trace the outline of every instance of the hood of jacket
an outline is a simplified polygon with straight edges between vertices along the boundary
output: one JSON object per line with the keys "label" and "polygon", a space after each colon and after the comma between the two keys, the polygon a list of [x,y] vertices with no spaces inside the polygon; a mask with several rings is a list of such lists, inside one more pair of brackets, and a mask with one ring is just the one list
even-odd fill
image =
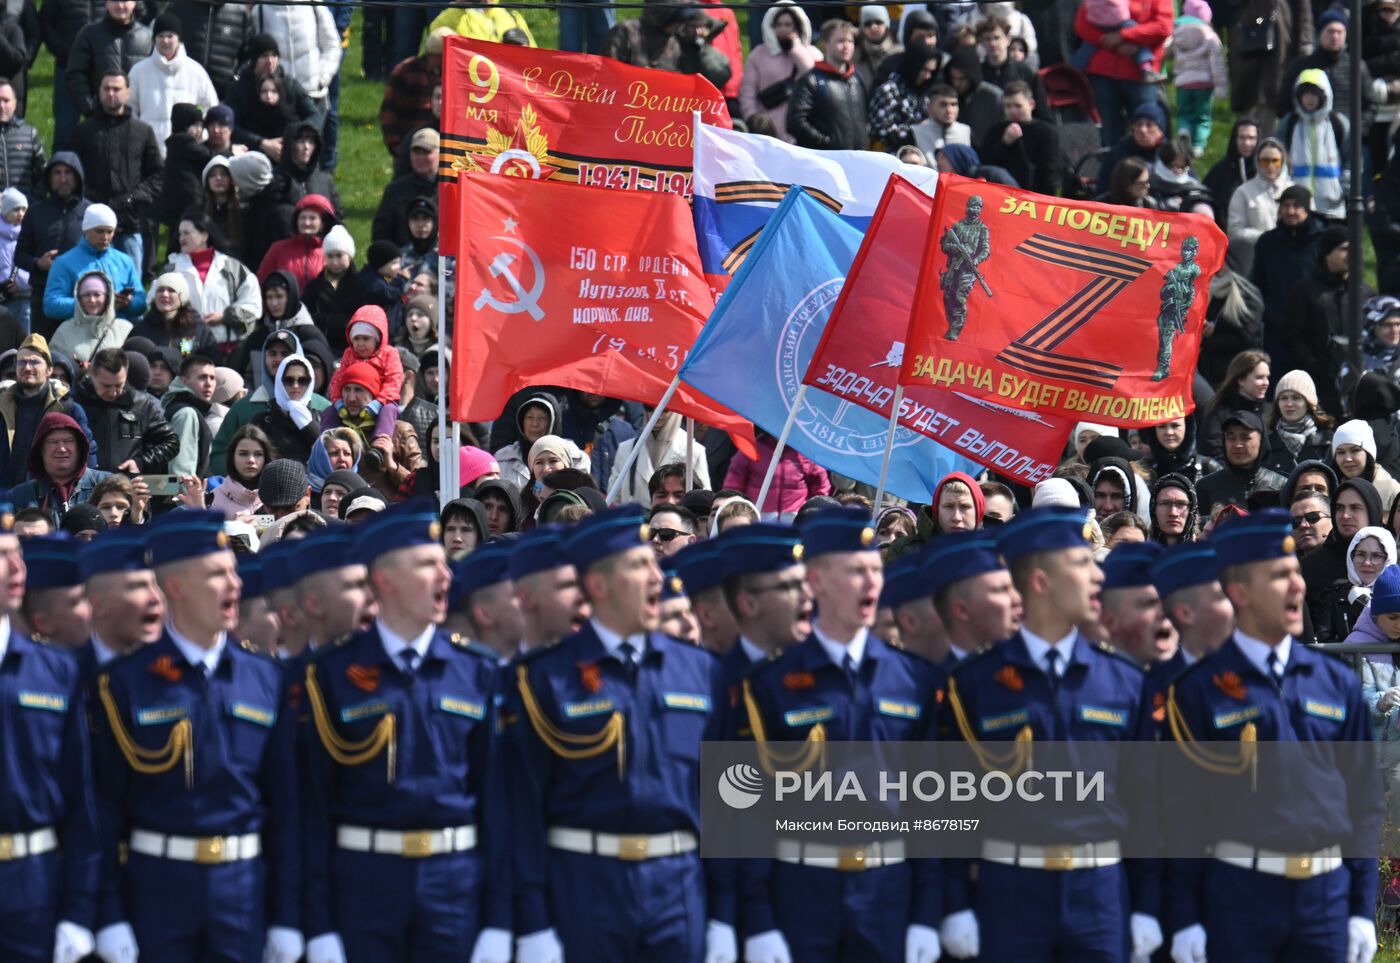
{"label": "hood of jacket", "polygon": [[783,53],[775,33],[773,24],[778,14],[784,12],[790,13],[797,22],[797,43],[810,46],[812,41],[812,33],[811,22],[805,11],[792,0],[778,0],[764,12],[761,27],[763,43],[770,54],[778,56]]}
{"label": "hood of jacket", "polygon": [[[286,356],[280,363],[273,382],[273,392],[276,406],[284,412],[288,412],[293,402],[287,394],[282,379],[288,367],[293,364],[301,364],[307,371],[308,375],[314,379],[314,372],[308,359],[299,353]],[[301,401],[309,407],[313,390],[308,390]]]}
{"label": "hood of jacket", "polygon": [[899,59],[897,71],[907,88],[919,94],[925,94],[938,80],[937,73],[932,74],[921,84],[918,77],[929,59],[941,60],[942,56],[939,50],[925,39],[920,38],[913,41],[905,50],[903,56]]}
{"label": "hood of jacket", "polygon": [[969,489],[974,504],[975,514],[975,527],[981,527],[985,511],[985,497],[978,483],[969,475],[960,471],[950,473],[942,478],[935,489],[930,505],[932,517],[936,524],[938,505],[943,489],[951,482],[960,482]]}
{"label": "hood of jacket", "polygon": [[970,146],[962,144],[946,144],[940,149],[944,158],[948,160],[955,172],[962,176],[972,176],[974,169],[980,165],[980,158],[976,151]]}
{"label": "hood of jacket", "polygon": [[1337,471],[1325,461],[1314,459],[1299,462],[1288,476],[1280,492],[1280,506],[1286,508],[1291,507],[1295,490],[1302,475],[1311,472],[1324,473],[1329,480],[1329,491],[1337,491],[1338,483]]}
{"label": "hood of jacket", "polygon": [[328,388],[330,378],[335,372],[337,365],[337,361],[327,343],[317,338],[308,338],[301,342],[301,353],[311,360],[320,362],[326,374],[326,387]]}
{"label": "hood of jacket", "polygon": [[489,493],[495,492],[505,498],[511,507],[512,514],[511,519],[507,527],[508,531],[518,531],[523,517],[523,512],[520,492],[513,484],[499,479],[490,479],[479,484],[472,491],[471,496],[479,501],[484,501],[484,497]]}
{"label": "hood of jacket", "polygon": [[[1310,68],[1301,70],[1294,84],[1293,99],[1294,106],[1300,115],[1312,119],[1325,118],[1332,109],[1333,93],[1329,78],[1325,71],[1319,68]],[[1299,99],[1299,93],[1304,84],[1318,87],[1322,94],[1322,102],[1315,111],[1308,111],[1303,108]]]}
{"label": "hood of jacket", "polygon": [[86,470],[89,452],[89,444],[85,433],[79,424],[69,415],[60,411],[50,411],[42,417],[36,429],[27,460],[27,467],[33,478],[56,488],[61,488],[48,474],[44,467],[42,454],[45,438],[54,431],[66,429],[76,434],[78,451],[76,460],[78,468],[63,494],[66,501],[68,492],[82,477]]}
{"label": "hood of jacket", "polygon": [[286,270],[277,270],[270,273],[267,280],[262,285],[264,291],[273,284],[274,279],[280,280],[287,289],[287,303],[283,316],[275,319],[267,318],[276,325],[283,325],[290,326],[302,307],[302,303],[299,293],[297,281],[292,273]]}
{"label": "hood of jacket", "polygon": [[1151,532],[1150,539],[1161,542],[1163,534],[1159,526],[1156,513],[1157,503],[1161,492],[1167,489],[1174,489],[1183,492],[1187,498],[1189,505],[1184,531],[1186,541],[1194,541],[1198,530],[1199,514],[1199,499],[1193,482],[1185,475],[1174,473],[1167,473],[1160,476],[1150,489],[1149,523]]}
{"label": "hood of jacket", "polygon": [[[1338,485],[1331,499],[1331,506],[1334,517],[1337,501],[1341,493],[1349,489],[1355,491],[1362,499],[1368,511],[1368,527],[1384,523],[1383,505],[1378,491],[1372,483],[1359,477],[1345,480]],[[1335,538],[1340,542],[1342,537],[1335,527],[1329,539]]]}
{"label": "hood of jacket", "polygon": [[347,322],[344,333],[346,343],[351,344],[351,330],[356,323],[367,323],[374,327],[379,336],[379,349],[389,344],[388,320],[384,309],[376,305],[371,304],[362,306],[355,310]]}
{"label": "hood of jacket", "polygon": [[1137,479],[1130,465],[1125,459],[1115,456],[1108,456],[1099,459],[1092,464],[1089,476],[1089,485],[1091,489],[1096,488],[1098,479],[1106,474],[1124,489],[1124,510],[1137,515],[1139,506]]}
{"label": "hood of jacket", "polygon": [[[419,370],[414,374],[415,396],[428,402],[436,404],[438,400],[438,394],[430,389],[426,381],[425,373],[429,367],[437,369],[441,345],[434,343],[424,350],[419,357],[420,363]],[[449,355],[444,366],[450,377],[450,370],[451,360]]]}
{"label": "hood of jacket", "polygon": [[1400,386],[1377,372],[1369,371],[1362,374],[1354,390],[1354,417],[1368,421],[1387,419],[1393,414],[1400,410]]}
{"label": "hood of jacket", "polygon": [[971,95],[983,81],[982,67],[976,47],[959,47],[950,57],[944,69],[956,68],[971,80],[972,86],[968,94],[960,95],[960,99]]}
{"label": "hood of jacket", "polygon": [[[94,337],[104,328],[110,326],[115,319],[114,293],[111,280],[105,272],[98,270],[89,270],[80,275],[74,286],[74,314],[72,320],[86,336]],[[101,315],[87,315],[82,309],[77,293],[86,280],[94,277],[100,279],[107,289],[107,294]]]}
{"label": "hood of jacket", "polygon": [[1195,471],[1194,463],[1197,455],[1197,419],[1193,416],[1184,419],[1185,428],[1181,445],[1173,451],[1168,451],[1157,436],[1157,432],[1150,428],[1139,431],[1139,436],[1147,445],[1151,454],[1153,466],[1159,477],[1172,473],[1185,471],[1188,477],[1194,477]]}
{"label": "hood of jacket", "polygon": [[468,497],[461,497],[450,501],[444,506],[439,516],[444,525],[450,512],[464,515],[477,528],[478,546],[491,537],[488,529],[486,508],[483,503],[476,498]]}
{"label": "hood of jacket", "polygon": [[322,234],[329,230],[331,226],[338,222],[333,205],[324,195],[311,193],[306,195],[295,203],[292,221],[294,227],[296,214],[303,210],[310,209],[315,210],[323,216],[324,221]]}
{"label": "hood of jacket", "polygon": [[913,9],[906,14],[903,21],[900,40],[903,45],[907,47],[913,32],[917,30],[933,30],[936,34],[938,29],[935,17],[925,9]]}
{"label": "hood of jacket", "polygon": [[54,167],[60,164],[70,167],[75,171],[77,184],[74,195],[70,199],[74,201],[82,201],[84,194],[84,183],[85,173],[83,164],[77,154],[72,151],[64,150],[56,152],[46,164],[44,170],[44,184],[47,192],[49,175]]}
{"label": "hood of jacket", "polygon": [[562,425],[562,414],[561,407],[558,401],[552,394],[545,392],[540,392],[532,395],[522,402],[516,413],[516,427],[521,439],[516,443],[522,452],[522,461],[526,460],[529,446],[524,441],[523,420],[527,407],[533,404],[543,404],[549,411],[551,421],[544,434],[549,435],[558,433]]}
{"label": "hood of jacket", "polygon": [[[299,119],[287,125],[283,138],[284,150],[278,165],[279,169],[303,176],[319,170],[319,161],[324,147],[321,133],[318,127],[312,121]],[[307,167],[301,168],[292,161],[292,146],[295,140],[304,133],[313,136],[315,146]]]}

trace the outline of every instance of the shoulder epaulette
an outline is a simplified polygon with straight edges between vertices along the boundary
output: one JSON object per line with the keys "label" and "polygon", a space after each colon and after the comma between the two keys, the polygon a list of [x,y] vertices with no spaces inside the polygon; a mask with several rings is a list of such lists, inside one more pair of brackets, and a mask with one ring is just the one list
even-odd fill
{"label": "shoulder epaulette", "polygon": [[1114,657],[1122,661],[1131,666],[1140,673],[1146,673],[1147,667],[1135,660],[1106,641],[1100,640],[1093,643],[1093,647],[1103,653]]}
{"label": "shoulder epaulette", "polygon": [[997,643],[989,641],[982,644],[947,670],[949,675],[956,675],[972,664],[979,661],[997,648]]}

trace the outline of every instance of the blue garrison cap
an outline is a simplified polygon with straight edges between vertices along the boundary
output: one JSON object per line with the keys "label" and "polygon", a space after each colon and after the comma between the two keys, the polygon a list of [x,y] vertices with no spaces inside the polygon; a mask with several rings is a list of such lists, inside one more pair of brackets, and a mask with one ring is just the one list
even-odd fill
{"label": "blue garrison cap", "polygon": [[734,527],[714,540],[719,552],[723,578],[783,570],[799,563],[806,553],[802,545],[803,536],[794,526],[772,523],[756,523]]}
{"label": "blue garrison cap", "polygon": [[[682,580],[688,592],[694,594],[720,587],[725,576],[724,555],[727,543],[722,537],[705,539],[692,543],[672,556],[669,561]],[[730,531],[737,531],[747,526],[740,526]]]}
{"label": "blue garrison cap", "polygon": [[1035,553],[1076,548],[1092,548],[1092,528],[1084,512],[1055,509],[1034,509],[1017,515],[999,531],[997,539],[998,551],[1008,565],[1018,559]]}
{"label": "blue garrison cap", "polygon": [[245,600],[260,597],[264,594],[265,589],[264,568],[264,560],[260,555],[247,553],[237,555],[237,571],[242,584],[241,597]]}
{"label": "blue garrison cap", "polygon": [[146,557],[151,568],[229,550],[229,540],[224,530],[225,516],[219,511],[188,509],[178,509],[159,516],[147,527]]}
{"label": "blue garrison cap", "polygon": [[934,596],[953,583],[985,573],[1004,569],[1005,565],[999,554],[997,538],[986,529],[980,530],[953,532],[940,535],[928,544],[920,558],[923,575],[928,592]]}
{"label": "blue garrison cap", "polygon": [[1163,548],[1155,542],[1123,543],[1112,550],[1103,563],[1104,579],[1103,590],[1152,586],[1151,568],[1162,554]]}
{"label": "blue garrison cap", "polygon": [[292,556],[297,547],[296,540],[279,540],[264,546],[257,555],[262,561],[264,593],[292,587],[296,580],[292,567]]}
{"label": "blue garrison cap", "polygon": [[419,498],[391,506],[373,514],[365,521],[357,524],[354,542],[355,555],[367,566],[388,552],[429,544],[440,544],[441,527],[439,523],[437,510],[429,499]]}
{"label": "blue garrison cap", "polygon": [[288,562],[288,575],[293,580],[299,580],[322,571],[344,567],[359,562],[354,552],[355,527],[348,525],[329,525],[310,532],[303,538],[292,542]]}
{"label": "blue garrison cap", "polygon": [[885,568],[883,589],[878,603],[880,607],[897,608],[908,603],[931,595],[922,566],[922,552],[913,552],[900,556]]}
{"label": "blue garrison cap", "polygon": [[508,575],[512,580],[522,578],[539,572],[552,570],[570,564],[563,554],[563,529],[558,526],[541,526],[524,533],[513,543],[507,543],[510,553]]}
{"label": "blue garrison cap", "polygon": [[669,565],[663,569],[662,590],[660,600],[665,601],[687,597],[687,587],[681,577],[673,566]]}
{"label": "blue garrison cap", "polygon": [[128,526],[119,526],[102,530],[90,541],[79,546],[77,556],[80,578],[85,581],[103,573],[125,571],[140,571],[148,568],[144,527]]}
{"label": "blue garrison cap", "polygon": [[1183,542],[1165,549],[1151,566],[1150,576],[1160,598],[1165,599],[1175,591],[1215,581],[1218,570],[1215,548],[1212,542],[1199,541],[1195,542]]}
{"label": "blue garrison cap", "polygon": [[565,539],[564,546],[565,555],[571,560],[580,574],[597,562],[609,557],[650,543],[650,527],[646,524],[641,506],[633,504],[599,512],[580,521]]}
{"label": "blue garrison cap", "polygon": [[1295,549],[1290,512],[1281,508],[1269,508],[1247,515],[1229,519],[1213,531],[1211,541],[1215,547],[1219,571],[1237,565],[1270,560],[1292,555]]}
{"label": "blue garrison cap", "polygon": [[27,572],[27,587],[31,589],[66,588],[80,584],[80,573],[77,561],[79,543],[67,537],[44,536],[22,540],[21,549]]}
{"label": "blue garrison cap", "polygon": [[513,545],[505,542],[488,542],[462,558],[451,563],[452,580],[448,595],[449,610],[456,611],[461,607],[471,593],[509,580],[509,566]]}
{"label": "blue garrison cap", "polygon": [[806,518],[800,527],[804,558],[810,559],[820,555],[841,552],[877,551],[874,523],[868,511],[858,507],[825,508]]}

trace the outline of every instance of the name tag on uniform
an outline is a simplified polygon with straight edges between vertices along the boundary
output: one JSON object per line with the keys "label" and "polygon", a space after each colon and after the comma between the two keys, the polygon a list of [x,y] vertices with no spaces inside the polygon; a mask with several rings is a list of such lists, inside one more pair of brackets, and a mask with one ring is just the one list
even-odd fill
{"label": "name tag on uniform", "polygon": [[1127,714],[1125,710],[1084,705],[1080,707],[1080,721],[1123,728],[1127,726]]}
{"label": "name tag on uniform", "polygon": [[1306,699],[1304,707],[1306,713],[1317,717],[1340,722],[1346,719],[1346,707],[1311,699]]}
{"label": "name tag on uniform", "polygon": [[56,712],[65,712],[67,707],[67,697],[61,694],[26,690],[21,690],[18,694],[18,704],[25,708],[38,709]]}
{"label": "name tag on uniform", "polygon": [[666,707],[670,708],[694,711],[708,714],[711,708],[710,698],[702,694],[678,692],[664,692],[662,698]]}
{"label": "name tag on uniform", "polygon": [[184,706],[166,706],[164,707],[155,707],[138,710],[136,714],[136,720],[138,724],[144,726],[159,725],[174,722],[186,717],[187,713]]}
{"label": "name tag on uniform", "polygon": [[791,727],[797,727],[813,725],[820,722],[828,721],[834,718],[835,714],[834,708],[830,706],[817,706],[811,708],[789,711],[784,714],[784,722]]}
{"label": "name tag on uniform", "polygon": [[880,714],[903,719],[917,719],[921,717],[922,707],[916,704],[889,699],[879,698],[877,702],[877,709]]}
{"label": "name tag on uniform", "polygon": [[1218,713],[1212,718],[1214,728],[1219,729],[1229,728],[1259,718],[1263,712],[1256,706],[1249,706],[1234,711]]}
{"label": "name tag on uniform", "polygon": [[389,704],[382,700],[359,703],[344,707],[340,714],[341,721],[347,723],[383,715],[389,711]]}
{"label": "name tag on uniform", "polygon": [[608,698],[565,703],[563,709],[565,716],[571,719],[585,718],[612,712],[616,706],[612,698]]}
{"label": "name tag on uniform", "polygon": [[272,727],[277,717],[276,711],[240,702],[236,702],[231,705],[229,710],[231,715],[236,718],[266,727]]}
{"label": "name tag on uniform", "polygon": [[441,696],[438,701],[438,708],[442,711],[452,714],[478,720],[483,719],[485,714],[484,706],[480,703],[457,697],[449,696]]}
{"label": "name tag on uniform", "polygon": [[1029,723],[1029,712],[1025,709],[994,716],[981,718],[980,725],[983,732],[994,732]]}

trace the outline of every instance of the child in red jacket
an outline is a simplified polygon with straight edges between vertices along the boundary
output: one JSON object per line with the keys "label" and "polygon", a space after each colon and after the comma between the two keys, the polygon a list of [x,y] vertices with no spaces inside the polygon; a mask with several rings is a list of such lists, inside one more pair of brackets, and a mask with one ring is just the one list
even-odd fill
{"label": "child in red jacket", "polygon": [[380,385],[373,402],[378,406],[374,437],[386,436],[392,438],[395,424],[398,418],[404,375],[402,361],[396,348],[389,343],[387,315],[381,307],[374,305],[364,305],[353,313],[346,327],[346,339],[349,345],[342,356],[339,367],[331,380],[329,391],[331,399],[339,398],[347,369],[358,362],[367,363],[379,373]]}

